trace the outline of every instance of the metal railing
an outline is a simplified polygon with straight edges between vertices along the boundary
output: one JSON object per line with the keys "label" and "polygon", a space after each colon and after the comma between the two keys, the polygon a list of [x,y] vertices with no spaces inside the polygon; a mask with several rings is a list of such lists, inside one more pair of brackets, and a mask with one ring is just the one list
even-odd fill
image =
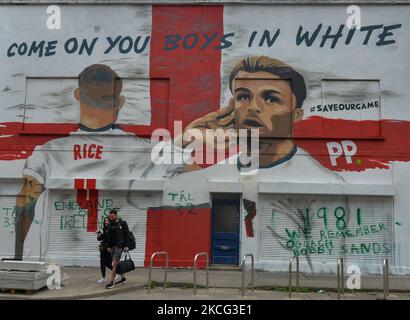
{"label": "metal railing", "polygon": [[243,256],[242,263],[242,280],[241,295],[244,296],[245,288],[245,262],[247,257],[251,257],[251,289],[253,293],[254,291],[254,258],[253,254],[247,254]]}
{"label": "metal railing", "polygon": [[387,299],[387,296],[389,296],[389,283],[388,266],[388,260],[386,257],[383,261],[383,299]]}
{"label": "metal railing", "polygon": [[159,252],[156,252],[151,255],[150,262],[149,270],[148,283],[148,293],[150,293],[151,285],[152,268],[153,264],[153,258],[158,255],[165,255],[166,257],[165,271],[164,278],[164,285],[163,289],[165,290],[166,286],[167,270],[168,270],[169,256],[167,252],[163,251]]}
{"label": "metal railing", "polygon": [[194,285],[193,294],[195,295],[197,291],[197,260],[199,256],[205,255],[206,257],[206,281],[207,291],[209,291],[209,256],[207,252],[199,252],[201,253],[197,253],[194,258]]}
{"label": "metal railing", "polygon": [[338,300],[340,300],[341,294],[341,293],[344,294],[344,259],[341,257],[340,256],[337,260],[337,290]]}
{"label": "metal railing", "polygon": [[292,292],[292,267],[293,261],[296,257],[296,289],[298,293],[299,291],[299,257],[297,256],[292,256],[289,260],[289,290],[288,297],[291,298]]}

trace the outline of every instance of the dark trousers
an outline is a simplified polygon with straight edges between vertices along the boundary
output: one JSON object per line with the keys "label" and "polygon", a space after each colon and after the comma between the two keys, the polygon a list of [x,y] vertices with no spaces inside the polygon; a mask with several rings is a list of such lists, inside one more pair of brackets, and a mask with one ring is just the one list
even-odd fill
{"label": "dark trousers", "polygon": [[100,266],[102,277],[105,278],[106,272],[106,268],[112,270],[112,260],[111,255],[106,249],[100,252]]}

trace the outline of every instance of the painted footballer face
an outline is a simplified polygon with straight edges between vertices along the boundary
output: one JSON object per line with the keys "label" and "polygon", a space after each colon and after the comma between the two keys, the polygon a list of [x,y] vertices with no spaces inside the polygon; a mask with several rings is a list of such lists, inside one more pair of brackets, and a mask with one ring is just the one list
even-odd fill
{"label": "painted footballer face", "polygon": [[296,98],[291,89],[290,81],[281,79],[277,76],[265,71],[260,71],[252,73],[240,71],[237,75],[233,83],[233,91],[235,103],[235,121],[238,129],[259,129],[259,133],[260,137],[290,137],[292,134],[292,127],[293,121],[297,121],[301,119],[304,111],[300,108],[296,108]]}

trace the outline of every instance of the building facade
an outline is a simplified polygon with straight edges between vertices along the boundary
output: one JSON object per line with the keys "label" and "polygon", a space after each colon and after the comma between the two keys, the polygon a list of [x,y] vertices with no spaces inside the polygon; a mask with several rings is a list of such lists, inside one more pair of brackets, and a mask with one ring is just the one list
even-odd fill
{"label": "building facade", "polygon": [[[137,265],[146,267],[153,252],[168,251],[172,267],[192,267],[195,253],[208,251],[212,264],[240,265],[244,254],[253,253],[257,269],[286,272],[290,256],[300,256],[302,272],[335,272],[337,257],[345,257],[345,264],[355,264],[365,273],[381,273],[383,259],[388,258],[392,274],[410,274],[410,203],[407,193],[410,189],[410,94],[406,84],[410,73],[410,5],[361,1],[352,8],[349,3],[309,2],[296,5],[285,2],[224,3],[219,1],[191,4],[114,1],[110,4],[91,2],[58,5],[28,3],[22,6],[9,1],[0,5],[2,31],[0,46],[0,257],[88,266],[98,264],[98,242],[95,234],[112,208],[116,208],[137,238],[137,248],[131,252]],[[252,149],[254,139],[240,138],[241,129],[247,134],[252,129],[260,136]],[[214,141],[213,135],[221,134],[222,139]]]}

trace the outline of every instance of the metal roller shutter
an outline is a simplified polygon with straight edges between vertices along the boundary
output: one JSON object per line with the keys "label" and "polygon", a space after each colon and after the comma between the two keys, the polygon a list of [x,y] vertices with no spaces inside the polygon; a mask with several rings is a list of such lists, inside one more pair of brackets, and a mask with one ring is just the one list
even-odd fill
{"label": "metal roller shutter", "polygon": [[392,224],[393,212],[393,197],[371,196],[336,196],[273,194],[260,194],[258,218],[258,260],[262,262],[283,261],[293,255],[306,256],[313,260],[335,259],[341,255],[355,261],[364,262],[372,260],[379,260],[386,257],[391,259],[393,248],[393,228]]}
{"label": "metal roller shutter", "polygon": [[0,207],[2,211],[0,226],[0,258],[10,258],[14,257],[15,249],[15,230],[16,212],[15,208],[16,202],[16,196],[10,196],[0,195]]}
{"label": "metal roller shutter", "polygon": [[[92,232],[87,232],[87,214],[86,210],[79,208],[75,201],[76,197],[75,191],[69,190],[52,190],[50,193],[49,210],[49,226],[47,259],[68,265],[98,265],[99,257],[98,247],[99,243],[96,238],[96,234]],[[100,230],[102,226],[103,217],[108,215],[111,208],[118,208],[119,215],[122,219],[126,220],[130,229],[135,235],[137,244],[137,248],[131,251],[131,256],[137,265],[143,265],[145,252],[146,232],[146,215],[148,207],[160,207],[162,204],[162,196],[161,192],[147,192],[133,191],[129,193],[126,191],[99,191],[99,197],[98,204],[99,208],[98,219],[98,225]]]}

